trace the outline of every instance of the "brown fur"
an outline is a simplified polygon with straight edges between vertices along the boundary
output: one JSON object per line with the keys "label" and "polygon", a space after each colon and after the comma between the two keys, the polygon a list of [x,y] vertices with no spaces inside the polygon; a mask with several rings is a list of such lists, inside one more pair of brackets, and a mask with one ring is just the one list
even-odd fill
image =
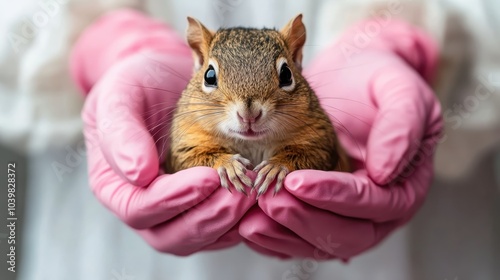
{"label": "brown fur", "polygon": [[[188,40],[199,67],[179,100],[171,131],[171,145],[169,166],[168,170],[172,172],[196,166],[222,167],[238,169],[242,166],[230,165],[236,154],[241,154],[245,158],[259,158],[277,166],[284,166],[288,172],[300,169],[335,170],[348,171],[348,159],[338,143],[332,124],[319,103],[318,98],[300,73],[301,69],[302,50],[305,40],[305,32],[300,15],[287,25],[283,30],[239,28],[222,29],[212,33],[196,20],[189,19]],[[255,102],[267,103],[273,113],[270,117],[281,124],[278,129],[268,134],[265,139],[251,140],[236,139],[220,132],[217,127],[227,116],[227,105],[233,102],[239,102],[247,105],[249,111]],[[276,62],[279,57],[285,57],[293,74],[296,85],[292,91],[288,92],[280,88]],[[204,93],[202,86],[209,59],[216,61],[219,67],[217,89],[210,93]],[[227,172],[231,182],[239,172]],[[254,166],[261,162],[252,162]]]}

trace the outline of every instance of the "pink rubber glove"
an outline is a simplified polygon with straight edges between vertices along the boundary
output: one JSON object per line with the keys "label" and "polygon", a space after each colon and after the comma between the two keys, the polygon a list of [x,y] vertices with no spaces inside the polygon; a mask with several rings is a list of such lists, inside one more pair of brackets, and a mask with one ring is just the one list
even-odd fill
{"label": "pink rubber glove", "polygon": [[135,229],[152,246],[160,251],[180,255],[187,255],[201,250],[222,248],[235,245],[243,240],[238,231],[238,221],[256,201],[236,192],[231,193],[219,187],[219,177],[215,169],[204,167],[194,168],[171,175],[160,175],[160,155],[164,157],[169,144],[167,136],[170,118],[178,98],[190,78],[193,66],[191,52],[182,39],[165,25],[134,11],[122,10],[107,14],[87,29],[77,42],[72,53],[71,66],[73,76],[82,90],[89,93],[82,114],[85,125],[85,135],[87,148],[90,185],[96,197],[122,220]]}
{"label": "pink rubber glove", "polygon": [[382,28],[376,20],[367,20],[349,30],[337,43],[318,55],[316,60],[305,70],[305,75],[318,95],[323,107],[329,114],[341,141],[353,161],[355,172],[346,173],[303,170],[292,172],[285,179],[285,189],[274,196],[268,192],[259,199],[259,205],[265,215],[257,209],[249,212],[240,223],[240,233],[245,237],[252,248],[261,248],[285,257],[307,257],[317,259],[341,258],[347,259],[376,245],[392,231],[409,220],[423,203],[433,176],[433,155],[442,127],[440,106],[433,92],[427,84],[435,72],[438,50],[428,37],[416,29],[404,23],[393,20]]}

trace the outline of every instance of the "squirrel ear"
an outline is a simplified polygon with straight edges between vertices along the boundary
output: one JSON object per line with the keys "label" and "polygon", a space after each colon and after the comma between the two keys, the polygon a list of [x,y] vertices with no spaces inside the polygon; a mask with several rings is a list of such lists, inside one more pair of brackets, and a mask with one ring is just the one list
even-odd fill
{"label": "squirrel ear", "polygon": [[195,60],[195,68],[199,69],[208,55],[208,49],[210,44],[213,37],[213,33],[205,27],[202,23],[195,19],[187,16],[188,23],[187,36],[188,45],[192,48]]}
{"label": "squirrel ear", "polygon": [[305,26],[302,21],[302,14],[298,14],[295,18],[288,22],[288,24],[281,30],[281,34],[283,35],[288,46],[292,54],[293,59],[299,69],[301,69],[301,66],[303,54],[303,47],[305,43],[306,39],[306,30]]}

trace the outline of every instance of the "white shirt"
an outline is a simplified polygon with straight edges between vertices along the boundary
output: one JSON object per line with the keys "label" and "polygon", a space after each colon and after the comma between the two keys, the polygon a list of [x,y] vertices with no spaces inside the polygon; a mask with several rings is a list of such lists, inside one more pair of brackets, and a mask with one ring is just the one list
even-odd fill
{"label": "white shirt", "polygon": [[[500,275],[499,206],[498,186],[493,169],[494,154],[485,157],[484,153],[499,145],[500,135],[499,101],[500,71],[497,48],[500,28],[498,0],[468,1],[401,1],[404,10],[398,15],[420,25],[435,37],[444,50],[443,72],[436,87],[443,103],[445,112],[455,104],[462,104],[467,96],[473,95],[475,86],[485,83],[492,91],[491,97],[474,108],[457,129],[451,121],[446,122],[450,139],[440,147],[437,157],[437,178],[427,202],[411,224],[393,234],[378,247],[344,264],[336,261],[318,263],[313,260],[280,261],[257,254],[243,245],[227,250],[199,253],[186,258],[157,253],[132,231],[96,201],[88,188],[85,155],[74,151],[82,144],[80,112],[83,101],[69,78],[67,63],[69,50],[80,31],[105,10],[127,5],[138,7],[168,22],[183,34],[186,27],[186,15],[196,17],[212,29],[225,26],[281,27],[296,14],[303,13],[308,35],[305,51],[305,64],[349,24],[372,13],[373,9],[383,10],[386,2],[353,1],[261,0],[172,1],[106,0],[96,1],[60,0],[5,2],[0,4],[0,34],[8,34],[0,44],[0,144],[25,152],[29,160],[25,226],[23,234],[23,258],[18,279],[82,280],[211,279],[418,279],[495,279]],[[50,165],[56,162],[66,164],[69,157],[72,172],[59,179]],[[24,35],[31,25],[34,32],[32,37]],[[475,47],[467,48],[464,43],[471,43]],[[456,11],[460,15],[457,21],[453,15]],[[475,32],[465,31],[465,27]]]}

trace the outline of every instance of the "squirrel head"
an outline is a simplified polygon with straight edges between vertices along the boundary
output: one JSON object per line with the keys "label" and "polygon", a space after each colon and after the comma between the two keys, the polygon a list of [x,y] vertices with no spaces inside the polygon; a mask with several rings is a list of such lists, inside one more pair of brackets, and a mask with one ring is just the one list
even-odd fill
{"label": "squirrel head", "polygon": [[302,15],[298,15],[280,30],[273,29],[235,28],[220,29],[215,32],[211,31],[198,21],[188,16],[187,40],[193,51],[195,62],[195,73],[187,89],[189,95],[199,101],[200,98],[209,102],[223,105],[223,112],[202,119],[208,129],[216,129],[221,133],[236,138],[249,140],[266,138],[280,133],[286,134],[286,128],[293,129],[291,122],[296,123],[289,115],[293,114],[293,118],[301,116],[290,112],[307,112],[310,106],[312,92],[301,73],[302,54],[306,38],[306,30],[302,20]]}

